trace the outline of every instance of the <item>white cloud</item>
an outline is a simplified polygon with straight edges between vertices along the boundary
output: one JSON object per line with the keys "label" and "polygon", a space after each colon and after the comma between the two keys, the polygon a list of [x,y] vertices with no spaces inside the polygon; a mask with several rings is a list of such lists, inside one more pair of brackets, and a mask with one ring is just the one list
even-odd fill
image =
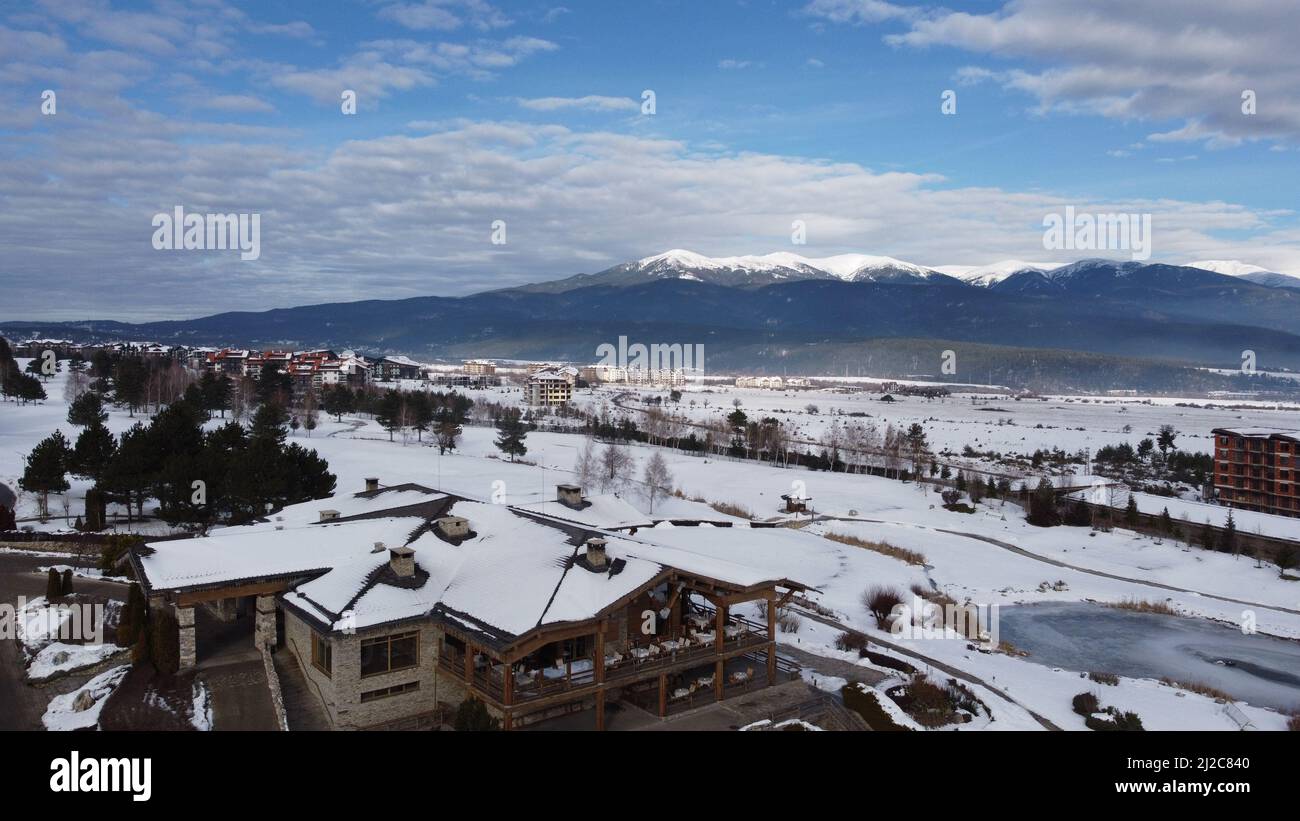
{"label": "white cloud", "polygon": [[537,111],[552,111],[568,109],[603,111],[615,111],[619,110],[638,111],[641,103],[630,98],[594,95],[587,95],[580,97],[517,98],[516,102],[522,107]]}
{"label": "white cloud", "polygon": [[[991,79],[1037,98],[1040,110],[1082,112],[1128,121],[1182,121],[1183,127],[1161,134],[1163,140],[1189,139],[1220,147],[1256,139],[1297,140],[1300,136],[1300,103],[1294,92],[1300,85],[1300,50],[1295,49],[1296,16],[1291,4],[1251,0],[1224,4],[1218,0],[1183,0],[1174,7],[1126,0],[1017,0],[987,14],[941,11],[912,20],[908,32],[886,36],[887,43],[910,47],[952,46],[1001,58],[1031,60],[1036,67],[994,71],[976,67],[964,70],[968,80]],[[1242,92],[1249,89],[1257,92],[1257,113],[1249,116],[1242,111]]]}

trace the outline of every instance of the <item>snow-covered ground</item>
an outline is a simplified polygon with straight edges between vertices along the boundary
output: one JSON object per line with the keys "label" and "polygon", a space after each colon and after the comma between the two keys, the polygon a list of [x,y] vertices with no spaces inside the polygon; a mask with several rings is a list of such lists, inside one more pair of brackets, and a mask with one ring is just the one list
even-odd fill
{"label": "snow-covered ground", "polygon": [[[1237,729],[1215,700],[1148,680],[1122,678],[1118,687],[1102,686],[1027,658],[970,650],[964,640],[896,639],[879,631],[859,600],[871,585],[936,587],[956,600],[1003,606],[1043,602],[1165,602],[1183,614],[1235,624],[1250,610],[1261,632],[1291,639],[1299,638],[1300,584],[1279,579],[1275,568],[1121,530],[1096,534],[1085,528],[1028,526],[1019,507],[994,501],[981,504],[973,515],[946,511],[935,494],[913,484],[860,474],[820,473],[636,445],[629,447],[638,478],[652,452],[664,455],[676,487],[687,497],[738,506],[760,520],[786,520],[780,496],[795,491],[808,496],[819,520],[793,541],[785,562],[820,591],[813,597],[842,623],[953,667],[990,685],[968,684],[993,713],[993,719],[962,725],[964,729],[1039,728],[1029,710],[1064,728],[1083,729],[1083,719],[1072,712],[1069,699],[1081,690],[1096,690],[1104,705],[1137,712],[1149,729]],[[1045,401],[960,397],[879,402],[878,394],[866,392],[727,390],[708,393],[686,389],[679,404],[664,406],[702,420],[728,414],[736,397],[749,415],[781,415],[803,435],[816,436],[832,418],[844,421],[847,413],[867,413],[878,427],[921,422],[935,447],[1032,451],[1038,448],[1078,449],[1141,439],[1169,422],[1182,431],[1177,444],[1187,450],[1208,450],[1211,427],[1240,424],[1294,426],[1300,419],[1296,409],[1181,408],[1176,401],[1055,397]],[[365,477],[378,476],[382,484],[414,482],[479,499],[531,505],[555,498],[555,484],[574,481],[573,466],[584,439],[570,434],[535,432],[527,437],[528,452],[519,463],[500,458],[491,428],[466,427],[457,452],[441,456],[429,445],[391,437],[367,417],[345,417],[340,423],[324,416],[310,438],[301,430],[291,440],[316,449],[329,463],[340,495],[362,491]],[[7,403],[0,412],[0,480],[16,489],[23,454],[57,426],[72,438],[59,376],[48,384],[49,402],[21,407]],[[858,659],[833,648],[838,629],[805,618],[798,633],[781,635],[782,640],[841,661]],[[924,554],[925,566],[916,566],[864,549],[820,537],[832,532],[886,542]],[[1243,704],[1242,710],[1261,728],[1281,728],[1286,721],[1280,713]],[[624,388],[579,393],[578,402],[618,413],[611,400]],[[650,504],[635,481],[623,490],[624,501],[648,514]],[[118,433],[137,421],[114,409],[108,427]],[[506,388],[468,392],[478,398],[518,398]],[[1291,532],[1291,521],[1266,516],[1260,526]],[[71,509],[79,512],[85,485],[73,482]],[[19,518],[33,514],[35,499],[20,495]],[[703,506],[660,499],[659,505],[680,505],[698,515]],[[819,686],[836,686],[835,676],[821,676]],[[1158,500],[1178,519],[1173,500]],[[1187,513],[1190,522],[1202,521],[1198,511]],[[1242,531],[1255,528],[1238,517]],[[803,407],[818,404],[816,416]]]}

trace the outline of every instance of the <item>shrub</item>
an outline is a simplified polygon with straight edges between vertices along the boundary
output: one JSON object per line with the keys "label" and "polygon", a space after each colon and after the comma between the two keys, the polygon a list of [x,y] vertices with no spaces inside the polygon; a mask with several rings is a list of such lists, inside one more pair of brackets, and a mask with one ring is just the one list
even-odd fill
{"label": "shrub", "polygon": [[940,727],[954,722],[956,718],[954,699],[951,691],[934,683],[922,675],[915,675],[907,686],[907,703],[903,709],[918,723],[927,728]]}
{"label": "shrub", "polygon": [[1091,681],[1102,684],[1112,686],[1117,686],[1119,682],[1118,676],[1110,673],[1096,672],[1089,672],[1088,677]]}
{"label": "shrub", "polygon": [[778,610],[777,621],[778,629],[784,633],[797,633],[802,623],[798,615],[791,611],[784,609]]}
{"label": "shrub", "polygon": [[149,652],[155,667],[161,674],[174,675],[179,670],[179,625],[173,613],[167,607],[157,607],[150,613]]}
{"label": "shrub", "polygon": [[1233,698],[1224,691],[1202,682],[1195,682],[1178,680],[1168,677],[1162,677],[1160,682],[1178,689],[1233,703]]}
{"label": "shrub", "polygon": [[864,606],[875,618],[879,629],[889,630],[892,609],[903,603],[903,596],[895,589],[882,586],[872,586],[862,595],[862,602]]}
{"label": "shrub", "polygon": [[856,683],[849,683],[842,688],[841,693],[845,706],[860,715],[873,731],[909,731],[911,728],[896,723],[880,704],[878,700],[881,696],[863,685]]}
{"label": "shrub", "polygon": [[1082,692],[1075,696],[1072,701],[1072,708],[1074,712],[1086,718],[1100,710],[1100,703],[1098,697],[1092,693],[1088,692]]}
{"label": "shrub", "polygon": [[68,568],[63,571],[60,583],[60,591],[62,596],[68,596],[73,594],[73,574],[71,568]]}
{"label": "shrub", "polygon": [[58,571],[51,567],[48,571],[47,579],[46,600],[52,601],[60,597],[62,590],[62,580]]}
{"label": "shrub", "polygon": [[855,651],[861,653],[868,645],[868,641],[865,635],[858,633],[845,631],[837,636],[834,643],[836,648],[842,651]]}
{"label": "shrub", "polygon": [[917,551],[904,549],[882,541],[870,541],[846,534],[832,532],[825,534],[825,538],[840,543],[873,551],[905,562],[912,565],[925,565],[925,556]]}
{"label": "shrub", "polygon": [[1300,732],[1300,713],[1292,715],[1288,720],[1287,727],[1288,731]]}
{"label": "shrub", "polygon": [[468,698],[459,705],[454,719],[453,726],[456,731],[467,732],[495,731],[500,729],[500,721],[489,713],[483,702],[473,698]]}
{"label": "shrub", "polygon": [[1127,598],[1119,602],[1106,604],[1109,607],[1137,612],[1176,616],[1181,615],[1176,608],[1164,601],[1152,601]]}
{"label": "shrub", "polygon": [[744,519],[753,519],[753,513],[742,505],[725,502],[708,502],[709,506],[721,513]]}
{"label": "shrub", "polygon": [[116,633],[116,644],[121,647],[130,647],[136,645],[147,627],[147,609],[143,593],[139,585],[134,583],[129,586],[126,605],[122,609]]}

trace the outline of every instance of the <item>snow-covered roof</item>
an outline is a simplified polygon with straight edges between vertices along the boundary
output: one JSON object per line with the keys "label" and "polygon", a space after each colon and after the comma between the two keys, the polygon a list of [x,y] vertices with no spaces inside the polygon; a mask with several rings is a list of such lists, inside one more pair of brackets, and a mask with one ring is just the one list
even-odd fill
{"label": "snow-covered roof", "polygon": [[1245,427],[1243,428],[1216,428],[1214,432],[1245,437],[1269,437],[1276,436],[1292,438],[1300,438],[1300,430],[1296,429],[1256,427]]}
{"label": "snow-covered roof", "polygon": [[[596,528],[630,521],[645,525],[646,517],[615,495],[598,497],[584,511],[588,520],[563,520],[538,512],[540,505],[517,508],[468,500],[412,485],[288,507],[268,523],[223,529],[205,538],[156,542],[137,552],[137,564],[152,593],[214,587],[256,579],[311,577],[284,594],[283,601],[329,629],[357,629],[431,615],[449,619],[502,644],[544,625],[589,620],[641,589],[672,568],[742,589],[766,583],[787,583],[798,571],[777,532],[709,526],[674,528],[666,522],[631,537]],[[375,543],[412,548],[417,575],[398,581],[389,572],[389,550],[375,551]],[[595,534],[606,538],[607,570],[593,571],[584,564],[586,540]],[[451,540],[440,534],[433,520],[450,513],[469,520],[470,536]],[[342,520],[318,522],[320,509],[338,510]],[[553,502],[545,513],[560,512]]]}

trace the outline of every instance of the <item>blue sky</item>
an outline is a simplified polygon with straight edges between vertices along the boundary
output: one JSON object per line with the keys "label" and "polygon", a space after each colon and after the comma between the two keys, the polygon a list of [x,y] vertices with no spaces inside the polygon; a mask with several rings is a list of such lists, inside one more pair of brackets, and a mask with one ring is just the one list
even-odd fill
{"label": "blue sky", "polygon": [[[1284,3],[1149,2],[1038,0],[963,3],[958,13],[931,4],[857,0],[658,2],[490,2],[483,0],[284,2],[66,0],[58,3],[0,4],[0,274],[13,294],[0,318],[160,318],[379,296],[451,295],[608,267],[677,246],[719,256],[793,249],[813,257],[849,251],[895,256],[924,265],[984,264],[1007,258],[1068,261],[1042,248],[1042,216],[1065,207],[1154,213],[1154,260],[1234,259],[1300,275],[1300,232],[1293,209],[1300,176],[1300,59],[1294,46],[1300,25]],[[230,253],[157,251],[150,244],[150,217],[178,205],[197,212],[260,212],[263,254],[253,262]],[[788,232],[795,218],[808,223],[808,247],[791,249]],[[344,87],[358,91],[359,111],[345,117],[337,100]],[[505,246],[487,240],[495,218],[510,226]],[[44,89],[57,91],[57,114],[39,111]],[[956,91],[957,114],[941,114],[940,94]],[[1257,114],[1240,112],[1243,89],[1256,92]],[[639,110],[645,88],[657,95],[654,115]]]}

